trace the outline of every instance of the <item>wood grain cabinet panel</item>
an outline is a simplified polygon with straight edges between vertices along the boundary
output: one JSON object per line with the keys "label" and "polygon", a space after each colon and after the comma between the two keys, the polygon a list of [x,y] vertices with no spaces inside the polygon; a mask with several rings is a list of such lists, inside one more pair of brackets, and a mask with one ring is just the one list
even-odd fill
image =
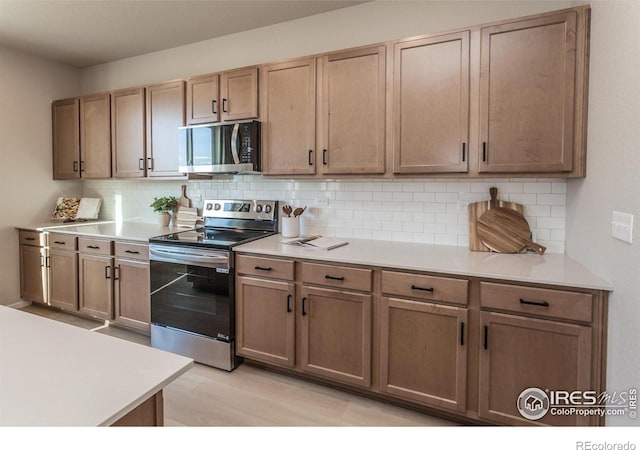
{"label": "wood grain cabinet panel", "polygon": [[380,380],[382,392],[423,404],[463,412],[466,408],[467,348],[468,312],[467,308],[461,308],[401,299],[382,297],[381,304],[380,365],[381,373]]}
{"label": "wood grain cabinet panel", "polygon": [[57,100],[52,103],[52,107],[53,177],[55,179],[75,179],[80,178],[80,139],[79,110],[79,99],[75,98]]}
{"label": "wood grain cabinet panel", "polygon": [[307,58],[290,62],[261,66],[261,91],[262,145],[264,173],[277,175],[294,174],[314,174],[316,170],[315,122],[316,118],[316,69],[315,58]]}
{"label": "wood grain cabinet panel", "polygon": [[226,121],[256,118],[258,115],[258,67],[250,67],[222,73],[220,77],[220,93],[222,104],[222,120]]}
{"label": "wood grain cabinet panel", "polygon": [[303,287],[301,305],[302,351],[302,362],[301,366],[303,371],[348,384],[364,387],[371,387],[372,295],[347,292],[337,290],[311,287]]}
{"label": "wood grain cabinet panel", "polygon": [[537,421],[526,420],[517,410],[517,400],[523,390],[534,387],[543,390],[565,390],[571,392],[577,390],[591,390],[592,328],[585,326],[484,311],[481,314],[481,327],[484,337],[480,352],[479,381],[479,398],[478,413],[480,417],[498,424],[523,425],[556,425],[563,426],[596,424],[598,419],[574,415],[553,415],[549,413]]}
{"label": "wood grain cabinet panel", "polygon": [[84,314],[97,318],[107,320],[113,319],[113,257],[107,256],[79,253],[79,311]]}
{"label": "wood grain cabinet panel", "polygon": [[236,272],[240,274],[285,280],[294,280],[294,262],[290,260],[271,258],[258,257],[245,255],[238,255],[236,258]]}
{"label": "wood grain cabinet panel", "polygon": [[296,317],[295,298],[295,285],[289,282],[269,280],[264,280],[241,276],[236,279],[237,341],[237,354],[257,360],[291,368],[295,366],[295,321]]}
{"label": "wood grain cabinet panel", "polygon": [[463,32],[422,39],[397,42],[394,47],[393,128],[393,173],[464,172],[468,170],[469,118],[469,96],[470,32]]}
{"label": "wood grain cabinet panel", "polygon": [[[78,255],[74,247],[71,246],[67,249],[60,249],[61,245],[59,243],[57,248],[50,248],[47,263],[49,282],[48,288],[49,292],[49,301],[50,305],[66,310],[75,311],[79,310],[78,283]],[[63,242],[61,239],[56,242]]]}
{"label": "wood grain cabinet panel", "polygon": [[317,132],[320,140],[319,148],[323,152],[319,156],[323,174],[382,174],[385,170],[386,78],[386,47],[383,45],[326,55],[320,58],[319,79],[321,110]]}
{"label": "wood grain cabinet panel", "polygon": [[479,169],[481,173],[492,172],[569,172],[573,170],[575,136],[574,132],[577,63],[577,11],[570,11],[526,20],[522,20],[481,28],[480,123],[481,158]]}
{"label": "wood grain cabinet panel", "polygon": [[177,129],[185,125],[185,81],[172,82],[154,85],[147,87],[146,107],[147,161],[147,177],[178,177],[183,175],[178,170],[178,136]]}
{"label": "wood grain cabinet panel", "polygon": [[111,123],[112,145],[112,166],[114,178],[144,178],[146,174],[146,141],[145,110],[145,88],[133,88],[114,91],[111,95]]}
{"label": "wood grain cabinet panel", "polygon": [[190,125],[218,122],[220,118],[221,104],[219,100],[219,74],[211,74],[191,78],[187,80],[187,94],[186,98],[187,124]]}
{"label": "wood grain cabinet panel", "polygon": [[46,248],[32,245],[19,245],[20,283],[20,295],[22,299],[45,304],[48,302],[48,282],[47,271],[45,262],[46,254]]}
{"label": "wood grain cabinet panel", "polygon": [[114,303],[115,321],[120,324],[131,328],[138,329],[142,331],[149,332],[150,328],[151,312],[150,307],[150,266],[148,261],[122,258],[115,258],[114,275]]}
{"label": "wood grain cabinet panel", "polygon": [[80,98],[80,172],[82,178],[111,178],[111,128],[110,124],[111,114],[110,94],[106,93],[88,96]]}

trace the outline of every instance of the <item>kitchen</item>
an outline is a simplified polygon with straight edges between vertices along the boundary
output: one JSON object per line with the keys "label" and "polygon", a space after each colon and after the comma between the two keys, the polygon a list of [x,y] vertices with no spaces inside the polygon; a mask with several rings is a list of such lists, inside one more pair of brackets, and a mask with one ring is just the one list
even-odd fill
{"label": "kitchen", "polygon": [[[311,208],[303,217],[302,232],[362,238],[467,246],[464,222],[460,222],[458,203],[478,201],[495,182],[508,199],[530,206],[544,206],[543,219],[549,225],[538,230],[550,254],[563,252],[615,287],[609,298],[607,352],[607,386],[611,389],[626,389],[637,384],[638,365],[636,325],[640,311],[632,302],[639,291],[637,269],[640,258],[633,246],[610,237],[612,210],[638,214],[639,204],[638,186],[633,169],[638,168],[638,153],[633,151],[638,132],[632,121],[639,106],[630,101],[638,89],[632,74],[637,73],[637,48],[628,43],[637,41],[638,2],[592,2],[589,79],[589,109],[587,177],[572,179],[503,179],[419,177],[396,179],[369,178],[347,179],[274,179],[253,175],[228,176],[208,181],[189,181],[188,192],[196,205],[211,198],[271,198]],[[38,58],[3,47],[0,54],[3,62],[2,95],[2,127],[4,162],[2,172],[5,185],[19,188],[7,197],[7,213],[2,217],[3,253],[16,257],[2,261],[3,304],[14,304],[19,297],[16,224],[39,222],[48,217],[58,196],[101,197],[104,201],[101,216],[114,219],[140,217],[153,223],[155,216],[148,206],[154,196],[177,195],[182,181],[51,181],[50,102],[55,99],[160,82],[192,76],[446,30],[576,6],[575,2],[460,3],[455,6],[431,2],[371,2],[322,14],[119,61],[79,69]],[[422,214],[390,208],[382,218],[370,209],[378,201],[416,203]],[[609,425],[635,425],[630,419],[609,418]],[[435,204],[445,205],[444,210],[424,213]],[[274,35],[278,35],[278,46],[272,44]]]}

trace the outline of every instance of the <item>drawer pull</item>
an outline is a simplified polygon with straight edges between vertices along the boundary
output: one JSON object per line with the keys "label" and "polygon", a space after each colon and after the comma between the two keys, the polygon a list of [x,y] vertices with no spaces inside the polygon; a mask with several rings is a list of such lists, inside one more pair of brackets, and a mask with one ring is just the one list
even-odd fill
{"label": "drawer pull", "polygon": [[485,325],[484,328],[484,341],[483,346],[486,351],[488,348],[488,326]]}
{"label": "drawer pull", "polygon": [[66,245],[66,242],[62,241],[54,241],[55,244],[62,245]]}
{"label": "drawer pull", "polygon": [[114,281],[119,280],[119,272],[120,266],[115,266],[114,269]]}
{"label": "drawer pull", "polygon": [[521,298],[520,300],[520,304],[527,305],[539,306],[544,307],[549,307],[549,303],[546,301],[539,301],[541,302],[535,301],[528,301]]}
{"label": "drawer pull", "polygon": [[35,241],[35,238],[31,237],[26,237],[25,240],[31,241]]}
{"label": "drawer pull", "polygon": [[92,249],[100,249],[100,247],[98,246],[88,245],[87,248]]}
{"label": "drawer pull", "polygon": [[271,267],[267,267],[255,266],[254,269],[256,270],[267,271],[271,271],[272,269]]}
{"label": "drawer pull", "polygon": [[418,290],[422,291],[433,292],[434,290],[434,288],[427,288],[421,287],[414,285],[412,285],[411,288],[413,290]]}
{"label": "drawer pull", "polygon": [[131,250],[125,250],[125,253],[132,254],[140,254],[140,252],[139,251]]}
{"label": "drawer pull", "polygon": [[291,296],[290,293],[287,297],[287,313],[288,313],[292,312],[291,305],[292,294]]}
{"label": "drawer pull", "polygon": [[460,345],[463,346],[464,346],[464,330],[465,326],[464,322],[461,322],[460,325]]}
{"label": "drawer pull", "polygon": [[105,266],[105,279],[111,279],[111,266]]}
{"label": "drawer pull", "polygon": [[339,281],[344,281],[344,276],[340,277],[336,277],[329,275],[325,275],[325,279]]}
{"label": "drawer pull", "polygon": [[307,313],[305,308],[307,297],[303,297],[302,300],[302,316],[305,316]]}

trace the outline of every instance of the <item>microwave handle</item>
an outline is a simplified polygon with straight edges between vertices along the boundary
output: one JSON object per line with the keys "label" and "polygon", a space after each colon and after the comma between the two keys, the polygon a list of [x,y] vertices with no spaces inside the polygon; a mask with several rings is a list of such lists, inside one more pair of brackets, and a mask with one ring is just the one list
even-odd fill
{"label": "microwave handle", "polygon": [[238,140],[239,128],[239,124],[235,123],[233,127],[231,139],[231,150],[233,159],[235,164],[239,164],[240,160],[238,152]]}

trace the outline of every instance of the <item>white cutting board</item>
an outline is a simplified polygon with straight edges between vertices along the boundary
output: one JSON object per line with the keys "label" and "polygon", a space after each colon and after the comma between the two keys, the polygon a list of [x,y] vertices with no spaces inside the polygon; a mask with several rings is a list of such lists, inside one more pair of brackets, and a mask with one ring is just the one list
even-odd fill
{"label": "white cutting board", "polygon": [[100,207],[103,199],[95,198],[81,198],[77,213],[75,219],[97,219],[99,214]]}

